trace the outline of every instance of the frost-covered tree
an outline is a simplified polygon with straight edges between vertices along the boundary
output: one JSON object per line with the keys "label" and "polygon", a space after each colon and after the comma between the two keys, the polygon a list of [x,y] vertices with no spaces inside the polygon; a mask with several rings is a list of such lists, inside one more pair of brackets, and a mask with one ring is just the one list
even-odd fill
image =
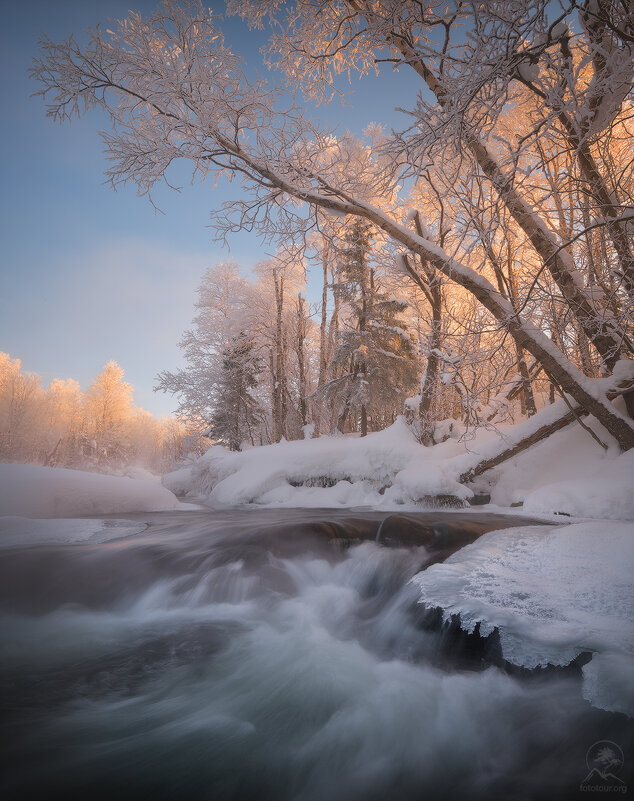
{"label": "frost-covered tree", "polygon": [[257,440],[264,413],[262,405],[254,393],[263,366],[253,338],[244,332],[234,336],[222,353],[221,369],[215,384],[215,403],[209,419],[209,436],[216,440],[225,444],[232,450],[239,450],[241,445],[246,441],[253,445],[258,444]]}
{"label": "frost-covered tree", "polygon": [[180,343],[186,362],[186,367],[175,372],[164,371],[158,375],[155,390],[170,393],[178,398],[178,414],[199,423],[203,429],[207,427],[216,404],[217,382],[222,369],[223,353],[232,339],[246,327],[250,327],[256,296],[251,285],[240,273],[237,264],[229,262],[219,264],[206,271],[197,290],[196,311],[191,328],[185,332]]}
{"label": "frost-covered tree", "polygon": [[[178,413],[199,424],[201,430],[206,429],[217,412],[219,399],[225,379],[225,355],[234,345],[237,337],[248,332],[254,350],[258,357],[257,390],[258,403],[269,413],[258,417],[258,425],[253,424],[251,433],[254,440],[267,442],[298,437],[301,432],[301,386],[306,386],[308,362],[298,354],[297,312],[293,301],[303,282],[303,272],[288,252],[281,251],[277,256],[261,261],[256,268],[256,280],[247,280],[241,275],[237,264],[230,263],[220,264],[206,272],[199,288],[193,327],[185,333],[181,343],[187,366],[175,372],[165,371],[159,374],[155,389],[173,394],[179,398]],[[306,339],[306,330],[300,336]]]}
{"label": "frost-covered tree", "polygon": [[36,432],[42,411],[42,392],[39,377],[30,373],[23,373],[19,359],[12,359],[8,353],[0,353],[0,459],[12,461],[24,458],[31,460],[38,454],[39,445]]}
{"label": "frost-covered tree", "polygon": [[338,286],[339,295],[348,306],[347,318],[337,333],[334,355],[330,366],[335,376],[319,390],[327,396],[335,395],[339,403],[337,426],[342,432],[352,409],[359,412],[359,431],[363,437],[368,433],[368,417],[374,418],[374,428],[380,428],[393,421],[394,414],[402,412],[404,400],[417,384],[419,365],[406,322],[401,317],[408,304],[381,291],[376,281],[374,268],[370,266],[371,246],[371,228],[360,221],[355,221],[344,237],[344,248],[341,255],[341,279]]}
{"label": "frost-covered tree", "polygon": [[[633,353],[627,314],[613,314],[608,289],[578,273],[570,241],[561,241],[546,211],[531,204],[531,172],[522,155],[544,131],[572,123],[578,146],[570,151],[580,160],[586,144],[611,198],[597,207],[598,225],[607,231],[608,260],[616,263],[621,300],[627,288],[627,254],[616,239],[631,223],[620,177],[606,168],[610,159],[600,159],[600,136],[623,121],[634,68],[631,45],[634,16],[620,0],[581,4],[586,17],[580,32],[571,34],[576,3],[554,15],[547,0],[518,0],[514,2],[452,2],[300,0],[288,3],[263,0],[236,0],[229,5],[257,25],[272,17],[278,24],[271,51],[282,71],[312,99],[330,94],[340,72],[373,70],[384,58],[418,74],[423,92],[413,99],[412,124],[404,134],[385,138],[377,158],[366,157],[363,169],[341,169],[344,150],[289,101],[285,109],[279,89],[246,78],[239,60],[225,45],[214,18],[200,3],[167,2],[146,19],[134,14],[113,30],[94,29],[86,44],[42,42],[43,54],[32,72],[52,96],[48,113],[60,121],[98,104],[114,125],[104,136],[111,163],[107,174],[114,184],[130,181],[147,194],[178,157],[191,160],[197,176],[229,172],[244,180],[246,196],[228,205],[217,219],[222,235],[245,225],[279,233],[300,215],[299,200],[310,208],[365,219],[392,240],[394,246],[414,254],[475,297],[499,331],[507,333],[540,364],[550,380],[584,413],[593,414],[624,448],[634,447],[634,425],[611,404],[611,396],[632,386],[631,364],[616,364]],[[464,168],[480,173],[534,255],[528,288],[546,274],[558,299],[597,352],[606,381],[593,383],[523,306],[515,306],[473,261],[473,242],[445,249],[413,229],[391,197],[401,182],[417,178],[431,161],[457,165],[450,187],[455,188]],[[517,137],[498,138],[497,125],[509,102],[518,103],[528,90],[533,101],[535,123]],[[588,185],[594,180],[590,163],[577,164]],[[532,85],[547,96],[538,104]],[[535,65],[546,78],[538,86]]]}
{"label": "frost-covered tree", "polygon": [[53,379],[47,387],[43,387],[39,376],[23,371],[20,361],[0,352],[0,458],[9,461],[40,464],[52,467],[70,467],[110,472],[137,465],[156,472],[172,469],[178,460],[199,447],[199,440],[183,421],[173,418],[158,418],[132,404],[132,387],[123,380],[123,370],[114,362],[110,362],[92,384],[86,393],[82,392],[78,382],[72,379]]}
{"label": "frost-covered tree", "polygon": [[82,441],[85,419],[85,411],[83,397],[79,383],[72,379],[63,380],[55,378],[48,386],[44,405],[47,429],[43,444],[47,451],[44,463],[51,466],[60,465],[68,466],[82,463]]}
{"label": "frost-covered tree", "polygon": [[123,380],[124,370],[113,359],[105,365],[85,393],[84,404],[87,431],[97,462],[112,460],[124,462],[129,442],[129,422],[133,409],[133,386]]}

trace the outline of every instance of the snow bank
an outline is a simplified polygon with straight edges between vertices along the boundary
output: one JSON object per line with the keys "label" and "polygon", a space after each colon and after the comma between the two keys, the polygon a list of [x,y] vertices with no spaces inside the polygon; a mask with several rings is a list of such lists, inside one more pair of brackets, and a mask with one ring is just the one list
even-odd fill
{"label": "snow bank", "polygon": [[[488,483],[493,505],[504,506],[523,502],[523,511],[532,514],[564,513],[576,517],[633,520],[634,516],[634,450],[621,455],[611,438],[594,418],[589,417],[586,422],[609,447],[606,453],[579,424],[572,424],[510,459],[477,479],[478,484]],[[447,458],[445,469],[455,478],[482,459],[494,454],[504,445],[511,446],[537,426],[535,417],[519,425],[500,428],[497,435],[479,436],[467,444],[471,452]],[[540,426],[557,412],[556,403],[540,414]]]}
{"label": "snow bank", "polygon": [[254,503],[275,506],[353,506],[364,505],[381,506],[407,503],[428,502],[434,496],[452,496],[461,501],[473,495],[470,490],[462,486],[433,459],[433,450],[425,448],[418,443],[403,418],[399,418],[390,428],[363,437],[339,436],[280,443],[233,453],[220,446],[211,447],[191,468],[191,479],[182,470],[164,477],[165,485],[175,490],[190,481],[193,492],[204,497],[212,504],[235,505]]}
{"label": "snow bank", "polygon": [[188,466],[166,474],[161,479],[163,485],[174,494],[178,496],[184,496],[188,494],[192,491],[192,467]]}
{"label": "snow bank", "polygon": [[[510,446],[565,410],[556,403],[521,425],[479,429],[473,437],[460,441],[454,437],[431,448],[419,445],[403,417],[389,428],[364,437],[338,436],[279,443],[235,453],[216,445],[192,465],[164,476],[162,483],[176,495],[203,497],[210,505],[235,505],[254,504],[281,507],[334,507],[369,506],[388,509],[400,505],[437,506],[443,503],[459,505],[474,495],[471,489],[459,484],[459,477],[480,461]],[[613,440],[592,417],[587,422],[609,446],[606,453],[579,424],[572,424],[475,479],[473,486],[491,495],[491,502],[500,508],[523,502],[523,513],[544,514],[562,513],[581,518],[634,519],[634,450],[621,455]]]}
{"label": "snow bank", "polygon": [[[541,479],[537,488],[525,494],[523,510],[529,513],[560,512],[578,517],[634,520],[634,494],[631,489],[634,485],[634,451],[630,450],[616,458],[606,458],[594,460],[583,465],[585,474],[574,480],[557,481],[547,484]],[[558,475],[566,475],[563,469]]]}
{"label": "snow bank", "polygon": [[634,715],[634,696],[630,680],[634,672],[634,586],[631,579],[634,560],[634,527],[631,523],[606,521],[557,526],[520,527],[486,534],[442,563],[431,566],[412,579],[420,590],[420,601],[431,607],[440,607],[446,617],[457,614],[465,631],[472,631],[480,622],[480,633],[485,636],[498,628],[504,658],[514,664],[532,668],[549,664],[566,665],[584,651],[594,652],[593,660],[583,668],[584,696],[595,706]]}
{"label": "snow bank", "polygon": [[0,515],[16,515],[36,518],[149,511],[162,511],[178,507],[178,500],[168,489],[152,481],[105,475],[67,469],[15,464],[0,464]]}
{"label": "snow bank", "polygon": [[72,519],[34,519],[16,516],[0,517],[0,548],[46,544],[61,544],[100,543],[140,533],[147,528],[147,524],[126,520]]}

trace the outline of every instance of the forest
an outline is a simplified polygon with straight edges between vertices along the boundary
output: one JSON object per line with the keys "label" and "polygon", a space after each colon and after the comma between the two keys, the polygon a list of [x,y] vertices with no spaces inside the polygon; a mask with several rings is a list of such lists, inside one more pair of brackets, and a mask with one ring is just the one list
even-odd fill
{"label": "forest", "polygon": [[[158,388],[179,395],[181,412],[207,423],[210,435],[234,448],[335,431],[361,433],[381,429],[405,412],[423,445],[440,441],[456,424],[460,430],[534,415],[561,396],[566,411],[537,437],[591,413],[624,451],[634,445],[632,378],[632,290],[634,286],[632,130],[632,16],[625,3],[591,1],[552,7],[539,0],[482,3],[346,2],[256,2],[233,0],[227,8],[251,26],[271,25],[273,32],[267,58],[276,79],[248,78],[245,64],[225,45],[217,16],[199,2],[166,2],[151,16],[132,15],[113,29],[94,28],[85,42],[44,40],[32,71],[51,117],[60,122],[97,106],[112,125],[103,135],[108,163],[106,178],[115,186],[130,182],[151,199],[154,185],[168,179],[172,161],[189,160],[195,181],[226,175],[242,183],[244,195],[212,213],[216,234],[222,241],[241,230],[256,230],[276,254],[260,263],[255,283],[227,264],[208,272],[201,284],[193,328],[183,338],[187,369],[159,375]],[[377,122],[360,138],[315,123],[311,107],[338,100],[344,74],[367,74],[379,69],[413,70],[421,81],[401,131],[387,131]],[[323,275],[320,301],[308,297],[307,273]],[[623,394],[626,407],[611,402]]]}
{"label": "forest", "polygon": [[133,403],[133,386],[123,380],[124,372],[116,362],[110,360],[84,393],[75,379],[55,379],[43,387],[39,376],[23,370],[20,360],[0,351],[0,461],[40,464],[49,467],[67,467],[106,473],[136,468],[162,474],[191,454],[198,454],[200,438],[189,424],[174,417],[157,418]]}

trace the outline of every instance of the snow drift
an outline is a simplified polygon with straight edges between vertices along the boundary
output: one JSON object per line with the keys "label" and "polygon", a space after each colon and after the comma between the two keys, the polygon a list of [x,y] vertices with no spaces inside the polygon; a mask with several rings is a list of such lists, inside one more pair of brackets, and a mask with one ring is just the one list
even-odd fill
{"label": "snow drift", "polygon": [[0,464],[0,515],[13,515],[39,518],[135,512],[164,511],[178,507],[178,500],[168,489],[152,481],[104,475],[68,469],[16,464]]}
{"label": "snow drift", "polygon": [[[212,447],[189,470],[189,481],[192,493],[206,498],[210,504],[237,505],[254,503],[275,506],[381,506],[405,503],[428,503],[440,496],[459,505],[473,494],[469,489],[461,485],[433,457],[433,449],[424,448],[415,439],[404,418],[399,418],[391,427],[363,438],[347,436],[327,436],[316,439],[286,442],[234,452],[219,446]],[[166,486],[181,491],[186,481],[186,468],[163,477]]]}
{"label": "snow drift", "polygon": [[[211,506],[256,504],[269,506],[308,507],[368,506],[388,508],[403,504],[424,506],[461,505],[473,495],[473,490],[458,483],[461,475],[480,461],[514,443],[538,426],[534,418],[520,425],[478,430],[475,436],[451,439],[430,448],[419,445],[403,417],[399,418],[391,427],[363,438],[352,436],[323,436],[317,439],[279,443],[235,453],[216,445],[192,465],[166,475],[162,483],[176,494],[204,498]],[[620,455],[612,444],[606,453],[579,425],[571,425],[479,477],[473,485],[490,494],[493,505],[504,507],[523,502],[525,511],[534,514],[564,513],[572,516],[590,518],[634,519],[634,494],[630,491],[634,478],[634,451]],[[605,431],[590,418],[589,423],[610,443]],[[545,412],[556,417],[552,406]]]}
{"label": "snow drift", "polygon": [[529,668],[548,665],[566,665],[583,652],[593,652],[592,660],[583,668],[583,694],[593,705],[634,716],[634,696],[630,685],[634,669],[634,588],[630,578],[634,559],[634,528],[630,523],[605,521],[557,526],[518,527],[486,534],[442,563],[431,566],[412,579],[420,591],[420,601],[427,606],[442,609],[445,618],[458,614],[462,628],[470,632],[480,623],[480,634],[485,636],[498,628],[503,656],[509,662]]}

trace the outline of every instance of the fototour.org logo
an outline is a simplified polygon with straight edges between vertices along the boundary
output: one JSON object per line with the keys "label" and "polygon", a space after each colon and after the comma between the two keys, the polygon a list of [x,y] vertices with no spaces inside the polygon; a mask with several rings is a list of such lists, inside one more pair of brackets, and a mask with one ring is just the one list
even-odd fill
{"label": "fototour.org logo", "polygon": [[619,745],[610,740],[602,740],[594,743],[587,751],[586,758],[588,773],[580,786],[581,792],[604,793],[619,793],[625,795],[628,790],[624,780],[620,778],[619,774],[624,765],[624,757],[623,752]]}

